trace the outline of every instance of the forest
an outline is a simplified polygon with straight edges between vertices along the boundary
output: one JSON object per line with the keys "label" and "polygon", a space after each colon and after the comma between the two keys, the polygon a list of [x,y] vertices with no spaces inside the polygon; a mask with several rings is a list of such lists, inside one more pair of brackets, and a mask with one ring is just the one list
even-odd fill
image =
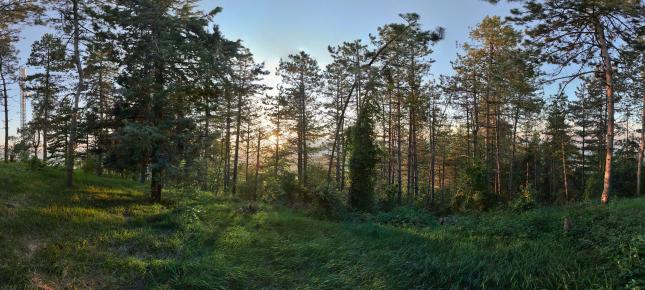
{"label": "forest", "polygon": [[[515,0],[508,16],[485,15],[470,31],[450,60],[451,74],[435,74],[436,48],[451,32],[451,26],[425,27],[421,14],[389,10],[400,19],[364,32],[365,37],[328,44],[329,64],[302,49],[281,57],[278,66],[270,69],[242,40],[228,39],[217,23],[226,6],[203,12],[198,0],[0,0],[0,114],[3,127],[0,164],[0,289],[612,289],[642,289],[645,285],[645,202],[642,173],[645,144],[645,3],[641,0]],[[17,46],[28,29],[43,30],[23,59]],[[497,6],[507,1],[467,0]],[[20,109],[10,99],[20,99]],[[266,80],[278,79],[273,87]]]}

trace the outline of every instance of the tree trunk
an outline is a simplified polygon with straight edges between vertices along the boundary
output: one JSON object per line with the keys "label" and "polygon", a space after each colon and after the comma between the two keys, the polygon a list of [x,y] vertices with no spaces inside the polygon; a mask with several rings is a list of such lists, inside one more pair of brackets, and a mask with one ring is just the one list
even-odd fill
{"label": "tree trunk", "polygon": [[435,173],[436,153],[436,108],[434,102],[434,97],[432,100],[430,130],[430,152],[431,156],[430,163],[429,186],[430,194],[430,204],[434,204],[435,194],[435,179],[436,171]]}
{"label": "tree trunk", "polygon": [[[152,201],[156,202],[160,202],[161,200],[161,194],[163,186],[162,183],[161,176],[162,172],[161,169],[156,166],[153,166],[151,172],[151,197]],[[156,157],[152,162],[154,162],[151,164],[154,164],[158,161]]]}
{"label": "tree trunk", "polygon": [[236,133],[235,142],[235,147],[233,163],[233,169],[231,185],[231,191],[233,195],[237,195],[237,189],[238,169],[239,153],[241,129],[242,115],[241,111],[242,109],[242,97],[241,94],[238,98],[237,107],[235,135]]}
{"label": "tree trunk", "polygon": [[441,190],[440,203],[443,207],[445,195],[445,190],[446,164],[446,160],[447,156],[446,153],[446,149],[447,145],[446,142],[447,136],[442,143],[442,151],[441,172],[441,179],[440,184]]}
{"label": "tree trunk", "polygon": [[262,131],[258,129],[258,134],[256,152],[255,176],[255,182],[253,200],[257,200],[258,191],[259,185],[259,175],[260,161],[261,145]]}
{"label": "tree trunk", "polygon": [[280,113],[281,115],[279,102],[278,101],[276,116],[277,121],[276,122],[276,134],[275,132],[276,137],[275,150],[275,163],[274,167],[275,171],[275,176],[278,176],[279,170],[279,143],[281,131],[280,130]]}
{"label": "tree trunk", "polygon": [[516,108],[513,121],[512,144],[511,157],[509,169],[508,193],[508,201],[512,200],[514,194],[515,188],[513,183],[514,175],[514,168],[516,148],[517,125],[519,117],[519,108]]}
{"label": "tree trunk", "polygon": [[[642,92],[643,96],[642,95],[642,100],[643,106],[641,116],[641,134],[640,139],[638,156],[637,173],[637,181],[636,179],[637,184],[636,195],[639,196],[641,195],[641,179],[642,165],[643,157],[645,149],[645,92]],[[644,88],[645,86],[645,68],[642,73],[642,78]]]}
{"label": "tree trunk", "polygon": [[248,183],[249,179],[249,164],[250,144],[251,140],[250,119],[247,123],[247,131],[246,129],[247,136],[246,140],[245,159],[246,159],[245,166],[245,182]]}
{"label": "tree trunk", "polygon": [[230,158],[231,160],[230,154],[231,144],[230,140],[231,130],[231,104],[229,92],[227,92],[227,106],[226,111],[225,138],[224,142],[225,146],[224,158],[225,156],[224,165],[224,178],[223,183],[224,187],[224,191],[227,191],[229,187],[230,177]]}
{"label": "tree trunk", "polygon": [[600,45],[604,68],[605,85],[607,101],[607,122],[606,143],[605,166],[604,170],[603,189],[601,196],[601,202],[603,205],[607,205],[611,187],[611,173],[613,153],[614,133],[614,110],[613,87],[613,71],[611,59],[608,50],[608,45],[606,41],[604,30],[600,22],[596,17],[595,27],[597,38]]}
{"label": "tree trunk", "polygon": [[99,68],[99,78],[98,82],[99,86],[99,116],[101,125],[97,137],[97,149],[98,153],[96,166],[95,169],[95,174],[100,177],[103,173],[103,152],[105,145],[106,140],[105,126],[105,122],[106,108],[103,84],[103,67],[102,65],[100,70]]}
{"label": "tree trunk", "polygon": [[396,131],[397,139],[397,194],[397,198],[398,204],[401,204],[402,198],[402,152],[401,147],[402,143],[401,136],[401,99],[400,92],[397,92],[397,133]]}
{"label": "tree trunk", "polygon": [[561,143],[561,154],[563,170],[563,177],[565,194],[565,198],[567,202],[569,201],[568,184],[567,174],[566,163],[565,153],[564,138],[563,139]]}
{"label": "tree trunk", "polygon": [[68,188],[71,188],[73,184],[74,156],[77,128],[78,110],[80,98],[84,85],[84,77],[79,45],[80,43],[80,25],[78,0],[72,0],[73,8],[73,21],[74,31],[73,33],[74,59],[77,71],[78,82],[74,97],[73,109],[70,122],[70,126],[69,141],[67,145],[66,164],[66,184]]}
{"label": "tree trunk", "polygon": [[9,144],[8,139],[9,141],[9,135],[8,112],[8,94],[7,89],[6,80],[2,67],[0,67],[0,75],[2,83],[3,89],[4,121],[4,131],[5,135],[4,142],[4,161],[7,162],[9,161],[9,153],[8,155]]}
{"label": "tree trunk", "polygon": [[495,100],[497,104],[495,108],[495,150],[496,176],[495,181],[496,179],[496,194],[501,198],[501,164],[500,141],[500,128],[499,124],[500,120],[499,105],[499,100]]}

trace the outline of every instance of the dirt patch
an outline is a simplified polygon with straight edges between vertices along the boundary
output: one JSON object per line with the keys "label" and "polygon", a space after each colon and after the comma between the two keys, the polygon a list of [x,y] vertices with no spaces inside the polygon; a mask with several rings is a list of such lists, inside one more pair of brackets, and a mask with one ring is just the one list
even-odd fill
{"label": "dirt patch", "polygon": [[38,273],[34,273],[34,274],[31,280],[33,287],[34,285],[37,289],[46,290],[53,290],[57,289],[53,286],[52,286],[41,277]]}

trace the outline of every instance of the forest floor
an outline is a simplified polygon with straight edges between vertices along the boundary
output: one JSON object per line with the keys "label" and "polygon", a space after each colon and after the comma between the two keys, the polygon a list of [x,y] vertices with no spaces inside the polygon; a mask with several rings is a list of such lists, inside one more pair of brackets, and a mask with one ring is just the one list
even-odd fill
{"label": "forest floor", "polygon": [[[540,208],[520,213],[505,211],[454,216],[449,225],[439,225],[435,217],[413,209],[401,208],[393,212],[370,215],[358,215],[350,221],[321,220],[286,208],[261,205],[256,213],[238,210],[247,203],[214,196],[208,193],[167,192],[163,205],[148,203],[143,185],[122,179],[98,177],[79,172],[76,176],[76,190],[64,190],[63,172],[55,169],[30,170],[23,164],[2,164],[0,168],[0,289],[30,288],[53,289],[146,289],[150,288],[197,289],[414,289],[443,288],[466,289],[557,289],[628,288],[645,285],[645,198],[617,200],[604,208],[590,203],[559,207]],[[570,231],[562,229],[565,216],[573,221]]]}

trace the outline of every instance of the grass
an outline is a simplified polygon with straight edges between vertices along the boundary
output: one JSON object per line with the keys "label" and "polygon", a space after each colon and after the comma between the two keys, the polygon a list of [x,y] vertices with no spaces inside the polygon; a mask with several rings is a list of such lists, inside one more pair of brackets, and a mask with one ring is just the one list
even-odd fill
{"label": "grass", "polygon": [[[401,208],[392,213],[363,216],[352,221],[340,222],[316,219],[287,209],[261,205],[258,213],[247,214],[237,210],[244,202],[221,198],[208,193],[171,191],[163,205],[148,203],[142,185],[127,180],[97,177],[79,172],[76,177],[76,189],[68,192],[63,185],[63,172],[53,169],[31,171],[20,164],[0,165],[0,282],[2,289],[42,288],[121,289],[414,289],[442,288],[451,289],[606,289],[642,287],[645,282],[645,268],[642,258],[645,248],[645,198],[614,201],[606,208],[591,204],[536,209],[521,213],[506,211],[457,216],[452,225],[438,225],[435,218],[418,210]],[[566,216],[574,222],[572,230],[565,232],[561,226]]]}

